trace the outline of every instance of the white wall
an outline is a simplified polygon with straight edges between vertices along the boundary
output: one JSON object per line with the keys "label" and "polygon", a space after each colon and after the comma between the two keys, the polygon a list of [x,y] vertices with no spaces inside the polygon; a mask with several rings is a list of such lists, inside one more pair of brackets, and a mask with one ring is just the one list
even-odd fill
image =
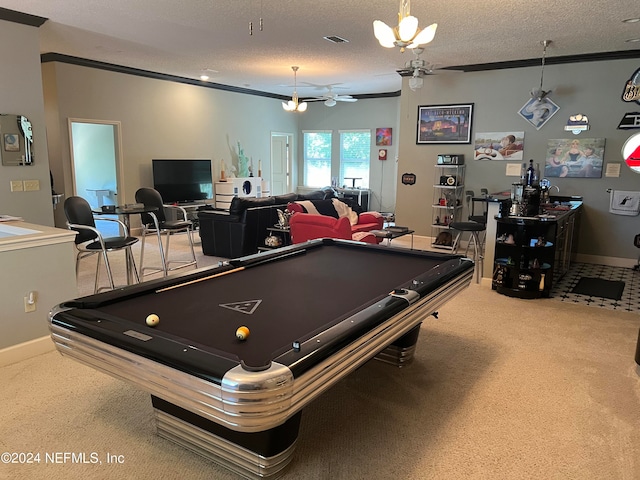
{"label": "white wall", "polygon": [[[37,28],[0,20],[0,57],[4,59],[3,65],[0,69],[0,113],[25,115],[31,121],[34,141],[34,164],[29,166],[0,166],[0,214],[8,214],[23,217],[27,222],[48,226],[53,225],[53,211],[51,195],[47,147],[39,46],[39,33]],[[11,192],[9,180],[39,180],[41,190],[28,192]]]}
{"label": "white wall", "polygon": [[[466,187],[477,191],[485,186],[491,192],[509,190],[514,178],[505,176],[505,162],[474,161],[473,145],[416,145],[417,110],[419,105],[474,103],[473,132],[525,131],[524,159],[544,166],[548,140],[559,138],[606,138],[604,168],[609,163],[622,163],[619,178],[552,178],[552,183],[558,185],[562,195],[583,195],[585,204],[579,235],[578,253],[587,257],[607,257],[628,259],[627,265],[635,264],[639,251],[633,245],[633,237],[640,232],[640,217],[626,217],[610,214],[608,189],[640,191],[640,175],[633,173],[624,163],[621,153],[623,142],[636,131],[616,130],[624,113],[640,110],[638,104],[622,102],[621,95],[625,84],[639,66],[637,60],[614,60],[545,66],[544,88],[553,90],[551,97],[561,109],[538,131],[516,113],[530,97],[529,91],[540,84],[540,67],[535,67],[468,73],[443,73],[426,78],[422,89],[412,92],[404,81],[400,125],[399,177],[405,172],[416,173],[417,185],[407,186],[398,182],[397,209],[398,223],[411,226],[420,234],[430,235],[431,205],[433,201],[434,167],[438,153],[463,153],[467,162]],[[563,130],[569,116],[580,113],[588,115],[592,129],[577,136]]]}

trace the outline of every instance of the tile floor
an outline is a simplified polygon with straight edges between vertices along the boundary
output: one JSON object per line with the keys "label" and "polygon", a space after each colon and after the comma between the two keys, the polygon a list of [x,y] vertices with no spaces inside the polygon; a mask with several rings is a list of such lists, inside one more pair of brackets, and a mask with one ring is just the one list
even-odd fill
{"label": "tile floor", "polygon": [[[631,268],[617,267],[583,263],[574,263],[562,279],[556,282],[551,291],[551,297],[559,301],[583,304],[613,310],[636,312],[640,313],[640,272]],[[571,293],[572,289],[582,276],[599,278],[609,280],[622,281],[626,284],[620,301],[610,299]]]}
{"label": "tile floor", "polygon": [[[551,297],[556,300],[593,306],[607,309],[640,313],[640,271],[629,268],[583,263],[573,263],[568,271],[561,280],[556,281],[551,292]],[[572,289],[582,276],[601,278],[607,280],[617,280],[625,282],[625,287],[621,300],[617,301],[612,299],[593,297],[585,295],[571,293]],[[415,249],[433,250],[429,238],[415,235]],[[408,247],[409,236],[393,239],[392,245]]]}

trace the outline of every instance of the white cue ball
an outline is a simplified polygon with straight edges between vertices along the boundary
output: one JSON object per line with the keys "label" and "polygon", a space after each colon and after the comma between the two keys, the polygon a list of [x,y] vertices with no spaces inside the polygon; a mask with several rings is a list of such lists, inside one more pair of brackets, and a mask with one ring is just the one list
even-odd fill
{"label": "white cue ball", "polygon": [[155,314],[151,314],[146,317],[146,324],[151,327],[154,327],[158,325],[160,320],[159,316]]}

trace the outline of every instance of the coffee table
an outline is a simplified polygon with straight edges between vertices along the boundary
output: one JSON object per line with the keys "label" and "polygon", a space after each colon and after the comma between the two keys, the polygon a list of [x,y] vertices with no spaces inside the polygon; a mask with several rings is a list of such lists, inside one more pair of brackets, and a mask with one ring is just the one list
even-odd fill
{"label": "coffee table", "polygon": [[413,249],[414,231],[405,227],[391,226],[386,228],[378,230],[371,230],[370,233],[374,234],[378,238],[387,239],[387,245],[390,245],[392,239],[401,237],[405,235],[411,235],[411,249]]}

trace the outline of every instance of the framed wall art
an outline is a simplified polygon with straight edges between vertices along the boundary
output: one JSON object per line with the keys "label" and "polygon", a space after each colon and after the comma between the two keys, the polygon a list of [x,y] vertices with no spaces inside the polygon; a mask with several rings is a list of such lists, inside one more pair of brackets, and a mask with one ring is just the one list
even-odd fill
{"label": "framed wall art", "polygon": [[376,146],[388,146],[392,145],[392,128],[376,128]]}
{"label": "framed wall art", "polygon": [[605,138],[572,138],[568,139],[548,139],[547,153],[545,161],[544,177],[552,177],[602,178],[602,174],[605,145]]}
{"label": "framed wall art", "polygon": [[555,113],[559,110],[559,106],[550,99],[544,97],[541,101],[537,98],[530,98],[518,112],[523,118],[538,130],[540,130]]}
{"label": "framed wall art", "polygon": [[524,139],[524,132],[508,131],[504,132],[476,132],[474,142],[474,156],[475,160],[516,160],[520,161],[523,159]]}
{"label": "framed wall art", "polygon": [[473,113],[473,104],[459,104],[457,105],[444,105],[422,106],[418,106],[417,137],[416,144],[471,144],[472,117]]}

